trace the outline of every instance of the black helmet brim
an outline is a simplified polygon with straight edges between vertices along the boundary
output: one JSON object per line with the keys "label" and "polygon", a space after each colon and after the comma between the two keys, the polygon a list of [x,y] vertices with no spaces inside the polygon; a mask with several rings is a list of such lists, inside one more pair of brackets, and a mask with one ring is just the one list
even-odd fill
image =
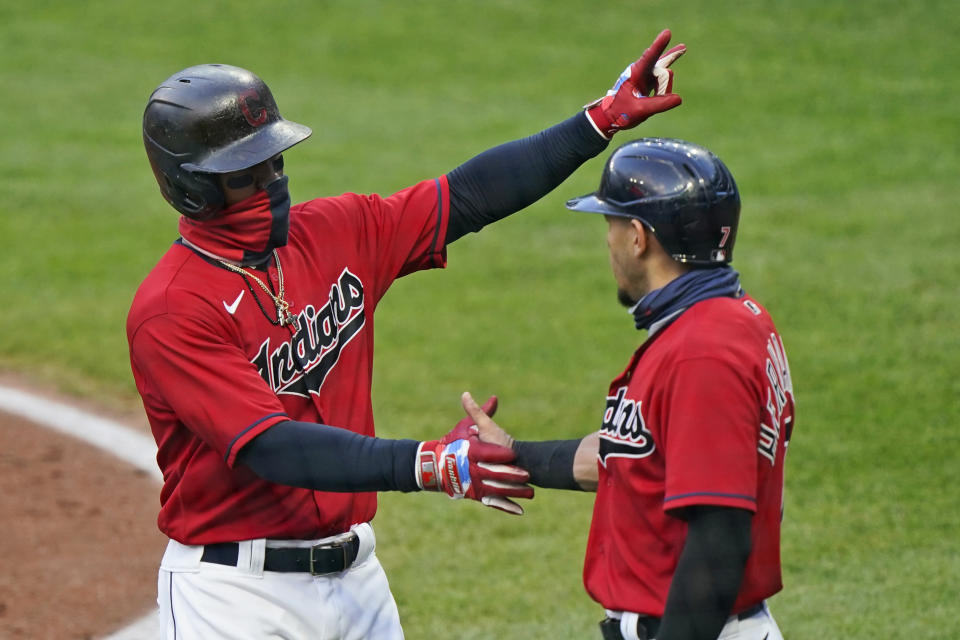
{"label": "black helmet brim", "polygon": [[223,147],[214,150],[200,161],[181,165],[186,171],[220,174],[244,170],[263,162],[305,140],[313,133],[310,127],[287,120],[279,120],[268,125],[248,136]]}
{"label": "black helmet brim", "polygon": [[598,197],[594,192],[571,199],[566,202],[566,208],[574,211],[612,215],[624,216],[623,212]]}
{"label": "black helmet brim", "polygon": [[602,214],[623,218],[630,218],[639,220],[650,226],[649,222],[643,218],[634,214],[628,213],[623,210],[621,205],[611,203],[597,196],[595,192],[571,199],[566,202],[566,208],[573,211]]}

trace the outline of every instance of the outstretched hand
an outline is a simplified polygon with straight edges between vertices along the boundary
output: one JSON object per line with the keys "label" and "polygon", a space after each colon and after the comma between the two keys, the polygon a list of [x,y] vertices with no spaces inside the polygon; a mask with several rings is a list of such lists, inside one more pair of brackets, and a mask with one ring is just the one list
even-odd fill
{"label": "outstretched hand", "polygon": [[493,395],[481,408],[469,392],[464,392],[461,397],[461,403],[468,417],[466,419],[474,428],[481,441],[492,443],[512,449],[515,440],[491,418],[497,409],[497,398]]}
{"label": "outstretched hand", "polygon": [[[475,420],[468,412],[468,416],[460,420],[450,432],[440,440],[421,443],[417,453],[416,470],[417,482],[423,490],[444,491],[452,498],[468,498],[479,501],[485,505],[517,515],[523,515],[523,508],[509,498],[533,498],[534,489],[527,483],[530,474],[525,470],[509,464],[516,458],[512,448],[497,443],[480,441],[480,429]],[[494,414],[497,404],[497,397],[491,397],[483,407],[475,408],[489,421],[488,413]]]}
{"label": "outstretched hand", "polygon": [[672,33],[666,28],[655,39],[640,58],[627,67],[606,95],[585,106],[587,116],[598,132],[608,140],[619,130],[631,129],[651,116],[678,106],[682,101],[679,95],[673,93],[673,72],[669,67],[686,52],[686,45],[679,44],[664,52]]}

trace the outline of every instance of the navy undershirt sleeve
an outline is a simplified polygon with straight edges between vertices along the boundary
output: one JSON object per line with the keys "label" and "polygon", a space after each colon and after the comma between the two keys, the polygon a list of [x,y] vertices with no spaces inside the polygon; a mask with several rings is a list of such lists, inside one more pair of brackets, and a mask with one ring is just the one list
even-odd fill
{"label": "navy undershirt sleeve", "polygon": [[450,196],[450,211],[446,240],[448,244],[468,233],[478,231],[486,225],[501,219],[534,203],[561,183],[587,160],[601,153],[609,143],[599,135],[582,112],[566,120],[534,135],[494,147],[474,157],[447,174]]}
{"label": "navy undershirt sleeve", "polygon": [[536,441],[515,441],[512,446],[517,456],[514,464],[530,472],[530,483],[545,488],[576,490],[584,490],[576,481],[573,470],[574,461],[581,439],[572,439],[568,440]]}
{"label": "navy undershirt sleeve", "polygon": [[732,610],[739,591],[747,559],[751,549],[751,512],[742,509],[713,506],[695,506],[686,508],[683,514],[688,523],[687,537],[672,580],[659,630],[656,635],[657,640],[696,640],[717,638]]}
{"label": "navy undershirt sleeve", "polygon": [[344,492],[388,491],[419,491],[415,476],[415,458],[419,442],[414,440],[395,440],[364,436],[341,428],[319,424],[291,421],[284,421],[273,426],[247,443],[238,454],[238,463],[247,466],[262,478],[275,483],[321,491]]}

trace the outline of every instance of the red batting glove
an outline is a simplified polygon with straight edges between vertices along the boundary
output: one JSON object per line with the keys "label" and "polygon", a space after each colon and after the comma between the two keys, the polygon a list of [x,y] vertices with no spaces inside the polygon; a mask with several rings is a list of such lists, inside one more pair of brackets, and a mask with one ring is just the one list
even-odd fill
{"label": "red batting glove", "polygon": [[663,30],[639,59],[627,67],[606,95],[585,106],[587,116],[596,129],[604,138],[610,139],[616,131],[633,128],[651,116],[678,106],[682,101],[680,97],[672,92],[673,73],[669,66],[687,50],[684,44],[677,45],[664,53],[671,36],[670,30]]}
{"label": "red batting glove", "polygon": [[[479,501],[486,505],[517,515],[523,515],[523,508],[508,498],[533,498],[534,489],[526,483],[529,479],[529,473],[521,468],[507,464],[515,459],[515,452],[507,447],[479,441],[473,421],[468,417],[460,420],[451,432],[439,440],[422,442],[418,448],[416,460],[416,478],[421,489],[429,491],[442,491],[454,499],[468,498]],[[482,408],[490,415],[496,410],[497,399],[492,396]]]}

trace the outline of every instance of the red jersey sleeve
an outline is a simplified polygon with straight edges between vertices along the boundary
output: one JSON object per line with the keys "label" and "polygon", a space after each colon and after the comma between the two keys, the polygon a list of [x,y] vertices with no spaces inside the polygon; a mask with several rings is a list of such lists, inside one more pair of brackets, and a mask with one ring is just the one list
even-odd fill
{"label": "red jersey sleeve", "polygon": [[[445,240],[449,215],[449,190],[446,175],[437,178],[420,182],[387,197],[349,193],[329,198],[320,198],[298,205],[298,215],[293,218],[292,225],[302,224],[306,252],[323,261],[347,265],[361,276],[375,300],[380,300],[395,279],[419,270],[446,266]],[[293,231],[294,242],[299,235]]]}
{"label": "red jersey sleeve", "polygon": [[387,282],[419,270],[446,266],[446,250],[445,239],[448,220],[449,194],[446,175],[432,180],[424,181],[378,201],[377,206],[372,208],[377,227],[375,252],[378,281]]}
{"label": "red jersey sleeve", "polygon": [[[150,318],[138,328],[131,342],[131,358],[134,376],[150,415],[167,412],[218,453],[227,464],[232,467],[237,454],[246,443],[274,424],[289,419],[279,399],[267,386],[239,347],[228,342],[200,320],[169,314]],[[172,434],[154,433],[162,453],[165,437],[176,437]]]}
{"label": "red jersey sleeve", "polygon": [[446,266],[445,238],[448,219],[449,197],[446,175],[436,179],[421,182],[385,198],[375,195],[365,196],[365,215],[357,222],[361,225],[360,250],[374,270],[375,297],[378,301],[395,279],[419,270]]}
{"label": "red jersey sleeve", "polygon": [[670,408],[663,435],[666,445],[664,510],[670,510],[692,505],[709,505],[735,507],[755,512],[757,508],[757,431],[760,418],[756,411],[760,404],[749,379],[729,363],[716,358],[691,358],[676,363],[669,383],[667,404]]}

